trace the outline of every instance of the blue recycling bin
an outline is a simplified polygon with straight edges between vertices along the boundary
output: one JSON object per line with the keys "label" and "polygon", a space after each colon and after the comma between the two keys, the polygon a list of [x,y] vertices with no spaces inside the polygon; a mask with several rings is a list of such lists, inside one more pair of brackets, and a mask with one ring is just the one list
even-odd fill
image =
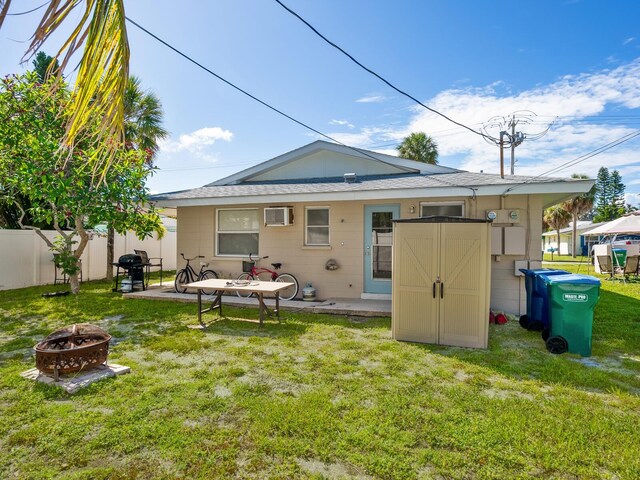
{"label": "blue recycling bin", "polygon": [[555,275],[568,274],[569,272],[561,270],[543,268],[541,269],[519,269],[525,276],[525,287],[527,296],[526,301],[527,313],[519,318],[519,322],[522,327],[528,330],[541,331],[548,327],[549,323],[548,304],[547,288],[545,282],[540,280],[540,276],[545,274],[550,276]]}

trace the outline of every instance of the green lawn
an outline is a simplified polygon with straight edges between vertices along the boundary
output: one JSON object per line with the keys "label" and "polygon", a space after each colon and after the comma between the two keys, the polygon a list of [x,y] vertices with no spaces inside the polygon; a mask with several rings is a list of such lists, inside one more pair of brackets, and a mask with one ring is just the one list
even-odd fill
{"label": "green lawn", "polygon": [[[548,355],[538,334],[522,330],[514,320],[503,326],[490,326],[490,349],[486,351],[396,342],[390,338],[390,319],[360,319],[284,312],[282,323],[269,322],[262,330],[256,324],[257,310],[225,307],[226,318],[205,331],[187,328],[196,323],[194,304],[124,299],[103,282],[84,283],[79,297],[41,298],[48,286],[0,293],[0,478],[136,479],[161,478],[398,478],[603,478],[638,479],[640,470],[640,284],[605,283],[594,323],[593,356],[588,363],[573,355]],[[30,347],[53,329],[75,322],[91,322],[106,328],[115,338],[110,361],[130,366],[133,373],[95,384],[71,397],[58,389],[27,381],[18,375],[34,365]]]}
{"label": "green lawn", "polygon": [[588,256],[576,256],[575,258],[571,255],[560,255],[556,253],[552,254],[544,251],[543,256],[543,260],[549,262],[576,262],[586,264],[591,262],[591,258]]}

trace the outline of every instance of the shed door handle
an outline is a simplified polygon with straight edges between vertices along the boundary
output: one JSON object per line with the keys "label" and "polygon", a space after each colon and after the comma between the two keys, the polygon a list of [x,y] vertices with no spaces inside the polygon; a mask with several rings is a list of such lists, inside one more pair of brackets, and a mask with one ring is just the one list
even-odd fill
{"label": "shed door handle", "polygon": [[442,300],[444,293],[444,283],[443,281],[440,285],[440,296]]}
{"label": "shed door handle", "polygon": [[433,286],[433,298],[436,298],[436,284],[434,281]]}

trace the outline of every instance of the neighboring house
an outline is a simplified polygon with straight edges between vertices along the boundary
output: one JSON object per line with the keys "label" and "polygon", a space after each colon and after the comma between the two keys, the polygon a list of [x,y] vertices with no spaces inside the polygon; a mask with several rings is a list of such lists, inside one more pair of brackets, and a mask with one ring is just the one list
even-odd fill
{"label": "neighboring house", "polygon": [[[563,255],[572,255],[573,243],[572,239],[573,235],[573,221],[569,226],[560,230],[560,244],[558,253],[558,240],[557,231],[553,230],[548,231],[542,234],[542,248],[543,252],[549,252],[552,247],[555,253]],[[590,221],[578,221],[576,231],[578,236],[577,251],[576,255],[588,255],[592,246],[598,242],[598,238],[594,237],[584,236],[583,233],[593,229],[604,223],[594,223]]]}
{"label": "neighboring house", "polygon": [[[578,180],[486,174],[469,172],[417,162],[375,152],[351,148],[322,141],[317,141],[200,188],[156,195],[152,199],[160,206],[177,208],[178,233],[177,254],[183,253],[188,257],[203,255],[212,261],[212,267],[228,278],[237,277],[242,271],[241,263],[250,253],[270,256],[262,263],[283,262],[283,270],[294,274],[302,286],[311,281],[320,298],[391,298],[391,265],[392,219],[436,215],[447,215],[477,218],[496,217],[493,224],[492,263],[492,308],[517,313],[523,312],[525,297],[523,282],[515,274],[514,260],[531,260],[538,267],[542,258],[539,246],[543,208],[589,190],[594,180]],[[325,267],[330,258],[340,267],[332,271]],[[277,223],[289,223],[284,226],[269,226]]]}

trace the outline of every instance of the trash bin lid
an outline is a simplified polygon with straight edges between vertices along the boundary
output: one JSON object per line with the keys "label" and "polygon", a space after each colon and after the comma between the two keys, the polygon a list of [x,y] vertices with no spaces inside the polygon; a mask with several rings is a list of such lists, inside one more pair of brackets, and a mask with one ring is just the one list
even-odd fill
{"label": "trash bin lid", "polygon": [[552,275],[565,274],[569,274],[569,272],[562,270],[550,269],[546,268],[536,269],[523,269],[525,268],[519,270],[529,277],[533,277],[537,275],[545,274]]}
{"label": "trash bin lid", "polygon": [[542,277],[546,284],[550,285],[563,283],[566,284],[598,285],[601,285],[601,281],[597,278],[592,276],[576,274],[556,275],[548,275],[541,274],[540,276]]}

